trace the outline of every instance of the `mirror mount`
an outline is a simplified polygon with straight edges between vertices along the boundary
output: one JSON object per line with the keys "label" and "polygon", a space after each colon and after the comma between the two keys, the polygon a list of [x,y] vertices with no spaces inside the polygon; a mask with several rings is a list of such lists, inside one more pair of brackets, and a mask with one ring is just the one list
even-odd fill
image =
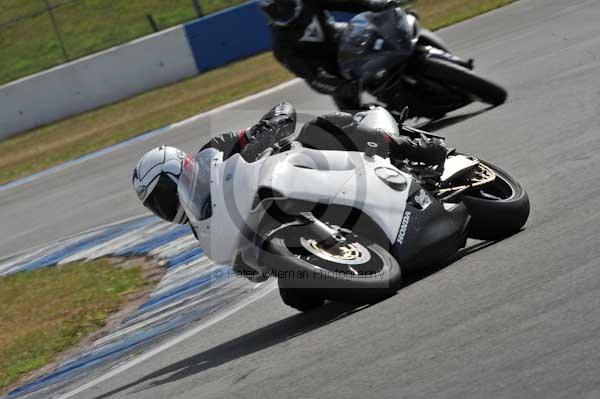
{"label": "mirror mount", "polygon": [[405,106],[403,110],[400,113],[398,117],[398,123],[402,125],[409,117],[409,107],[407,106]]}

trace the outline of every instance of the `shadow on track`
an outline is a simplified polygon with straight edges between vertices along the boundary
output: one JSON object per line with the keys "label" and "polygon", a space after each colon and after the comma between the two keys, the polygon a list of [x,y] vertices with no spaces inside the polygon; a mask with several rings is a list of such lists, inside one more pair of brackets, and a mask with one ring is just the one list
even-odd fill
{"label": "shadow on track", "polygon": [[[96,397],[93,399],[105,399],[135,387],[137,392],[178,381],[200,373],[289,340],[322,327],[374,305],[353,305],[331,302],[327,302],[323,307],[311,312],[296,314],[253,331],[160,369],[137,380]],[[484,241],[475,243],[461,250],[452,258],[442,264],[428,268],[419,273],[408,276],[401,289],[438,272],[464,257],[486,248],[496,243],[491,241]]]}
{"label": "shadow on track", "polygon": [[411,273],[410,275],[404,277],[404,280],[401,289],[403,289],[419,281],[439,272],[440,272],[454,263],[467,256],[482,250],[501,241],[478,241],[470,245],[468,245],[453,256],[443,263],[425,268],[418,272]]}
{"label": "shadow on track", "polygon": [[133,382],[96,397],[94,399],[103,399],[137,386],[139,391],[174,382],[219,366],[286,341],[334,322],[368,307],[370,305],[350,305],[338,303],[328,303],[321,308],[312,312],[296,314],[226,342],[215,347],[187,358],[151,373]]}

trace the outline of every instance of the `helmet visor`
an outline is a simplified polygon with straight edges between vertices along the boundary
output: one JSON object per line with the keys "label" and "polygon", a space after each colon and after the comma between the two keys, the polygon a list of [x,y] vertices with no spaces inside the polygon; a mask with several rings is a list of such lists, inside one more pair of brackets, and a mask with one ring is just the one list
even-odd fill
{"label": "helmet visor", "polygon": [[179,209],[179,201],[177,193],[177,183],[166,174],[161,174],[157,184],[143,204],[147,208],[157,216],[165,220],[170,222],[174,220]]}
{"label": "helmet visor", "polygon": [[193,159],[185,158],[184,162],[178,190],[182,205],[189,217],[194,220],[199,221],[207,219],[212,216],[212,208],[210,190],[210,185],[211,167],[213,160],[220,152],[213,148],[208,148],[198,153]]}

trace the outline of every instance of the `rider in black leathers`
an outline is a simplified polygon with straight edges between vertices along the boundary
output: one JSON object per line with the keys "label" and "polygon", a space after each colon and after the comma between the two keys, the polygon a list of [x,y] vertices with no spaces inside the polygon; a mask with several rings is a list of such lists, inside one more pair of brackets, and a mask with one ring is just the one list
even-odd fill
{"label": "rider in black leathers", "polygon": [[360,94],[357,82],[344,79],[340,74],[337,61],[338,37],[345,24],[336,23],[327,11],[342,11],[356,13],[367,11],[380,11],[388,7],[396,7],[406,1],[399,0],[392,1],[386,0],[260,0],[259,4],[269,20],[272,30],[273,52],[277,60],[292,72],[303,79],[315,90],[323,94],[331,95],[340,110],[356,111],[360,109]]}
{"label": "rider in black leathers", "polygon": [[[407,136],[393,136],[381,130],[371,130],[358,126],[351,114],[339,112],[319,116],[306,124],[299,135],[295,140],[308,147],[324,150],[364,151],[367,142],[372,142],[378,145],[380,155],[389,157],[394,162],[400,162],[405,159],[439,167],[442,171],[447,152],[445,145],[440,140],[432,140],[412,139]],[[281,103],[265,114],[257,124],[249,128],[223,134],[215,137],[203,146],[201,150],[211,147],[223,151],[225,159],[239,152],[249,162],[253,161],[266,149],[283,140],[288,140],[294,135],[296,124],[296,111],[290,103]]]}

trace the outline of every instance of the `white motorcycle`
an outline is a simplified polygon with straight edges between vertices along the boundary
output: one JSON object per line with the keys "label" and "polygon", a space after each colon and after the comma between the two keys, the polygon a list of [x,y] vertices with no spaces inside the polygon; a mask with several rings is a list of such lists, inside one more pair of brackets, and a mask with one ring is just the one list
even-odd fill
{"label": "white motorcycle", "polygon": [[[224,160],[221,152],[209,149],[185,160],[178,191],[197,238],[209,257],[219,264],[233,265],[235,271],[257,282],[273,276],[278,278],[281,297],[286,304],[302,311],[314,309],[329,300],[357,303],[369,303],[394,294],[400,287],[403,274],[446,261],[466,245],[467,238],[495,240],[517,233],[526,223],[529,213],[529,202],[526,192],[517,180],[499,168],[470,156],[450,152],[443,173],[434,186],[426,182],[425,166],[407,162],[395,165],[388,159],[377,155],[377,146],[370,142],[362,152],[324,151],[305,148],[295,141],[290,148],[271,149],[254,162],[247,162],[238,154]],[[397,122],[383,107],[355,115],[357,123],[396,135],[400,134]],[[403,132],[425,137],[430,134],[413,128],[403,127]]]}

